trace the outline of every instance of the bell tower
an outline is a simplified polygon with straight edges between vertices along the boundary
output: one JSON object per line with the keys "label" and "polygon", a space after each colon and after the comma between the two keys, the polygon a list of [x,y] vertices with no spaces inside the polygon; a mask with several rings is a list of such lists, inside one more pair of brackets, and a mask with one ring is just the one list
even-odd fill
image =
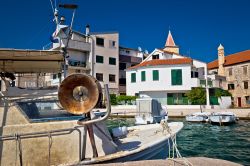
{"label": "bell tower", "polygon": [[175,43],[172,36],[170,29],[168,35],[165,45],[165,48],[162,50],[172,52],[178,54],[179,54],[179,47],[175,45]]}
{"label": "bell tower", "polygon": [[224,51],[224,47],[220,44],[218,48],[218,75],[225,76],[225,71],[224,66],[225,60]]}

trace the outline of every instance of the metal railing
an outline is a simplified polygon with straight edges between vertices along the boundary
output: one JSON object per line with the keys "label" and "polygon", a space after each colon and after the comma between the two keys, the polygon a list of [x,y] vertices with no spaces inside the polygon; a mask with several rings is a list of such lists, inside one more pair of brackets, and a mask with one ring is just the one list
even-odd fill
{"label": "metal railing", "polygon": [[48,161],[48,165],[50,165],[50,157],[51,145],[52,145],[51,141],[53,136],[67,135],[72,133],[76,130],[79,134],[79,146],[78,144],[79,152],[79,161],[83,160],[82,159],[82,152],[81,148],[82,146],[81,135],[82,137],[81,131],[79,128],[85,126],[75,126],[77,127],[64,129],[55,130],[40,132],[23,133],[21,134],[16,133],[12,135],[10,135],[0,136],[0,141],[5,141],[14,140],[18,143],[19,157],[20,164],[21,166],[23,165],[22,156],[22,148],[21,141],[22,139],[37,138],[44,137],[48,137],[49,141],[49,145],[48,152],[49,150]]}

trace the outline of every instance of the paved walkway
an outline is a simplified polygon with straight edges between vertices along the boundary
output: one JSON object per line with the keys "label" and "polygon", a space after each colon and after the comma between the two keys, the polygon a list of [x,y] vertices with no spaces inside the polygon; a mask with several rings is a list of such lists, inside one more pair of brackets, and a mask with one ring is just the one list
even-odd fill
{"label": "paved walkway", "polygon": [[208,158],[204,157],[192,157],[190,158],[186,158],[186,160],[181,159],[177,159],[173,160],[174,159],[162,160],[149,160],[139,161],[120,163],[102,164],[98,164],[98,166],[241,166],[240,164],[234,163],[229,161],[217,159]]}
{"label": "paved walkway", "polygon": [[[135,116],[136,112],[136,106],[130,106],[123,105],[125,106],[112,106],[112,110],[111,113],[116,116],[117,114],[120,116],[128,117]],[[202,111],[205,111],[210,112],[227,111],[234,112],[238,118],[239,117],[242,121],[243,119],[250,120],[250,110],[249,108],[247,109],[207,109]],[[167,109],[169,117],[177,117],[181,118],[185,117],[185,116],[196,112],[200,112],[200,109]],[[97,109],[101,111],[107,111],[104,109]]]}

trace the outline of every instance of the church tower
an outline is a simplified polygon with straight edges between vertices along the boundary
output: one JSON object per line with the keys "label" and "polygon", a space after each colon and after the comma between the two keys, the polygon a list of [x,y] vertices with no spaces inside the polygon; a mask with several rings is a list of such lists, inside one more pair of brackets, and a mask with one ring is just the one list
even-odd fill
{"label": "church tower", "polygon": [[166,47],[162,50],[172,52],[178,54],[179,54],[179,48],[177,45],[176,46],[172,36],[170,29],[168,35],[165,46]]}
{"label": "church tower", "polygon": [[220,44],[218,48],[218,75],[225,76],[224,63],[225,63],[224,48],[221,44]]}

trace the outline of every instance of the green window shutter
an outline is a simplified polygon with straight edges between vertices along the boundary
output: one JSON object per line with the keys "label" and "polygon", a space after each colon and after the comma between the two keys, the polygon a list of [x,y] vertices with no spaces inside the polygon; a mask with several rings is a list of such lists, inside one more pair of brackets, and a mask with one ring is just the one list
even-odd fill
{"label": "green window shutter", "polygon": [[103,56],[96,55],[96,63],[103,63],[104,62],[103,57]]}
{"label": "green window shutter", "polygon": [[171,70],[171,81],[172,85],[176,85],[176,70]]}
{"label": "green window shutter", "polygon": [[136,73],[131,73],[131,83],[137,82],[136,81]]}
{"label": "green window shutter", "polygon": [[200,84],[202,85],[206,85],[206,80],[200,80]]}
{"label": "green window shutter", "polygon": [[116,58],[109,57],[109,64],[112,65],[116,65]]}
{"label": "green window shutter", "polygon": [[182,85],[182,70],[180,69],[176,69],[178,70],[174,69],[172,70],[171,71],[171,81],[172,85]]}
{"label": "green window shutter", "polygon": [[167,105],[174,105],[174,103],[173,94],[168,94],[167,97]]}
{"label": "green window shutter", "polygon": [[208,86],[212,87],[212,81],[208,81]]}
{"label": "green window shutter", "polygon": [[157,70],[153,70],[153,81],[155,81],[159,80],[159,71]]}
{"label": "green window shutter", "polygon": [[177,71],[177,81],[176,79],[177,85],[182,85],[182,70],[180,69],[178,70]]}
{"label": "green window shutter", "polygon": [[141,81],[146,81],[146,78],[145,71],[142,71],[141,74]]}

